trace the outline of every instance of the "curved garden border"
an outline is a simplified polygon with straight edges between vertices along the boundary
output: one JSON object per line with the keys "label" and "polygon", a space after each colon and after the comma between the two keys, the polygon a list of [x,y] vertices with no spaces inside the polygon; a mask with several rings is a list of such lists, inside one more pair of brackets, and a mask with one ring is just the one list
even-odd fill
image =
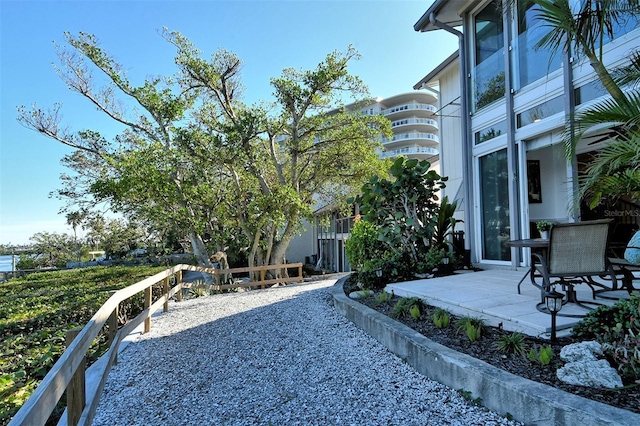
{"label": "curved garden border", "polygon": [[635,413],[584,398],[547,385],[525,379],[437,343],[406,326],[346,296],[342,287],[348,276],[345,276],[337,281],[331,290],[336,310],[422,374],[454,389],[460,389],[471,393],[472,397],[481,399],[482,405],[492,410],[528,424],[545,425],[640,425],[640,414]]}

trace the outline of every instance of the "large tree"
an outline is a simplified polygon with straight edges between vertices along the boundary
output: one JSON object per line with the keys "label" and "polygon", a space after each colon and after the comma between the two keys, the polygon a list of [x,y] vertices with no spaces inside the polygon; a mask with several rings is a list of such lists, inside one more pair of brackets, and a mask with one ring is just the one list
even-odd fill
{"label": "large tree", "polygon": [[[111,188],[111,194],[102,186],[95,192],[92,181],[99,182],[105,177],[120,178],[120,183],[134,187],[145,184],[145,180],[158,176],[125,176],[118,174],[131,155],[153,149],[166,151],[165,163],[159,165],[163,180],[162,186],[169,189],[169,206],[162,206],[155,197],[154,188],[148,188],[143,205],[153,205],[159,210],[165,207],[179,210],[181,218],[193,223],[199,221],[198,215],[183,188],[184,177],[180,165],[172,154],[175,149],[175,135],[181,121],[186,118],[186,111],[193,108],[197,97],[171,89],[172,79],[159,77],[148,79],[140,86],[134,86],[128,79],[122,66],[100,48],[94,35],[81,33],[77,36],[65,32],[65,39],[71,48],[58,48],[60,64],[56,69],[59,75],[71,90],[81,94],[102,112],[127,129],[114,140],[109,142],[96,131],[81,131],[75,134],[61,126],[61,105],[57,104],[50,110],[19,108],[19,120],[26,126],[80,151],[65,159],[73,163],[86,185],[81,188],[71,186],[64,190],[79,197],[96,194],[96,201],[115,201],[114,205],[130,213],[137,210],[138,194],[131,190],[132,199],[127,199],[127,187]],[[195,226],[186,228],[195,255],[201,265],[210,266],[207,251],[201,234]],[[110,83],[100,88],[94,80],[92,68],[96,67],[108,77]],[[155,169],[151,163],[148,168]]]}
{"label": "large tree", "polygon": [[[280,264],[290,241],[318,198],[334,200],[358,185],[381,167],[376,152],[379,136],[390,134],[389,123],[381,117],[364,115],[339,109],[344,99],[355,101],[365,98],[366,88],[360,80],[347,72],[347,63],[358,56],[352,48],[345,53],[333,52],[313,71],[285,70],[282,76],[272,81],[276,101],[272,104],[244,105],[241,96],[240,59],[232,53],[220,49],[210,60],[202,59],[198,50],[180,33],[164,30],[163,37],[178,48],[175,61],[179,68],[175,76],[146,79],[140,87],[131,83],[120,65],[100,48],[95,36],[83,33],[76,36],[66,33],[65,38],[71,49],[59,49],[60,66],[57,70],[70,89],[81,94],[109,117],[124,126],[126,130],[109,142],[95,129],[72,133],[60,125],[60,104],[49,110],[20,108],[19,119],[23,124],[75,149],[63,162],[75,173],[63,176],[64,187],[59,193],[85,208],[108,201],[112,208],[132,217],[142,217],[159,228],[184,229],[200,265],[210,266],[205,241],[213,241],[213,248],[225,245],[233,238],[249,242],[249,264]],[[108,86],[98,87],[91,72],[92,67],[102,71],[109,79]]]}
{"label": "large tree", "polygon": [[360,79],[347,73],[348,62],[359,56],[352,47],[343,53],[332,52],[313,70],[285,69],[280,77],[271,79],[276,101],[271,104],[248,107],[238,99],[240,59],[226,51],[217,52],[212,61],[206,61],[189,41],[177,33],[168,33],[166,37],[178,47],[177,62],[183,73],[182,87],[186,92],[200,91],[205,103],[197,117],[197,124],[183,140],[192,155],[218,159],[230,193],[228,209],[250,244],[249,265],[282,264],[290,240],[299,232],[302,219],[311,215],[311,209],[318,201],[327,203],[342,199],[355,191],[370,176],[383,170],[383,163],[378,159],[379,137],[391,135],[389,122],[381,116],[362,114],[357,107],[348,111],[342,107],[345,99],[359,103],[369,102],[366,87]]}

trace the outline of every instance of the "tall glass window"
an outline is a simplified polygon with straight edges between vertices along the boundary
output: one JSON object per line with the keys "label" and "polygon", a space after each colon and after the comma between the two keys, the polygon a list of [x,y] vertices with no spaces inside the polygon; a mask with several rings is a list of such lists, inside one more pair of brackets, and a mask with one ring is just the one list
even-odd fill
{"label": "tall glass window", "polygon": [[475,66],[472,74],[473,79],[474,109],[477,110],[505,96],[504,50],[503,30],[503,23],[501,10],[498,0],[494,0],[474,17],[475,39]]}
{"label": "tall glass window", "polygon": [[536,45],[549,30],[539,18],[540,12],[539,6],[528,2],[518,2],[518,29],[517,48],[518,78],[519,88],[523,87],[535,81],[560,68],[562,63],[562,52],[553,52],[546,49],[537,49]]}
{"label": "tall glass window", "polygon": [[507,152],[505,148],[480,158],[481,201],[482,211],[482,224],[483,258],[487,260],[494,260],[509,261],[511,257],[510,249],[505,245],[510,236],[508,180],[507,163]]}

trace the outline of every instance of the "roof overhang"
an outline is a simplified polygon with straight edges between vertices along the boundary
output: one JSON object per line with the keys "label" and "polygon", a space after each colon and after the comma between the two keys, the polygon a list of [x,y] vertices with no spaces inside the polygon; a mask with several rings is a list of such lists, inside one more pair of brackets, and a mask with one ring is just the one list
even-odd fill
{"label": "roof overhang", "polygon": [[457,27],[463,24],[459,12],[469,1],[457,0],[452,1],[446,0],[435,0],[431,6],[428,9],[414,25],[414,30],[420,32],[426,32],[442,29],[430,20],[431,14],[438,21],[452,27]]}

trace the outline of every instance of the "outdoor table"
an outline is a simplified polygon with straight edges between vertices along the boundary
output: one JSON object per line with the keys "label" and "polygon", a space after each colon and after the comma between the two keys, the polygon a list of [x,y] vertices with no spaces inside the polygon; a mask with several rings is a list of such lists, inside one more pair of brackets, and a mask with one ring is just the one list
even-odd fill
{"label": "outdoor table", "polygon": [[[529,248],[533,250],[541,250],[543,257],[546,257],[546,252],[548,248],[549,240],[547,239],[535,238],[537,239],[527,239],[511,240],[506,242],[507,246],[512,247],[525,248]],[[518,294],[521,294],[520,286],[527,276],[530,276],[531,283],[536,287],[542,289],[542,286],[535,282],[535,263],[534,258],[535,257],[531,256],[531,267],[519,282],[517,287],[518,291]]]}

